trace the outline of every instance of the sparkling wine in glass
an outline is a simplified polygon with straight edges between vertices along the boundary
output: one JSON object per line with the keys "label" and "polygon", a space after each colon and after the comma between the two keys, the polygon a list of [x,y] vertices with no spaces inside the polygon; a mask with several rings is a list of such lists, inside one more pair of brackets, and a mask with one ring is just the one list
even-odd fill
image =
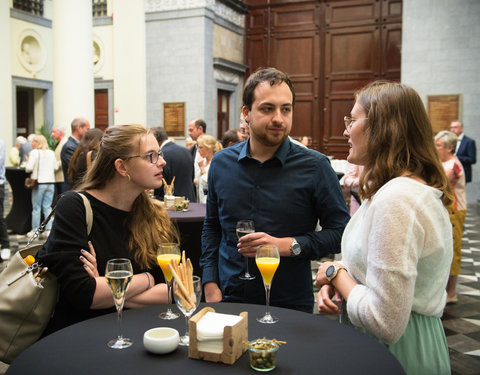
{"label": "sparkling wine in glass", "polygon": [[201,298],[202,292],[201,278],[197,276],[193,276],[193,291],[189,292],[190,296],[189,301],[187,301],[179,296],[177,290],[180,289],[179,285],[175,279],[173,283],[174,294],[174,298],[178,308],[181,310],[185,317],[186,323],[186,331],[184,335],[180,337],[179,345],[185,346],[189,346],[189,321],[191,316],[198,306]]}
{"label": "sparkling wine in glass", "polygon": [[159,314],[159,317],[166,320],[171,320],[179,318],[179,314],[173,312],[170,306],[172,302],[171,300],[172,278],[172,274],[168,266],[172,258],[178,263],[180,262],[180,249],[178,244],[174,243],[162,243],[157,250],[157,261],[162,270],[167,284],[168,296],[168,304],[167,311]]}
{"label": "sparkling wine in glass", "polygon": [[257,318],[257,322],[264,323],[270,324],[275,323],[279,320],[270,314],[269,310],[270,296],[270,290],[273,277],[279,265],[280,259],[279,253],[277,247],[273,245],[262,245],[258,247],[256,254],[256,264],[262,275],[263,280],[265,289],[266,297],[266,312],[264,316]]}
{"label": "sparkling wine in glass", "polygon": [[128,338],[124,338],[122,332],[122,310],[124,305],[126,293],[133,276],[133,269],[130,260],[125,258],[117,258],[108,261],[106,267],[105,275],[106,281],[112,292],[115,305],[117,310],[118,316],[119,334],[117,338],[110,341],[107,344],[110,348],[119,349],[127,348],[133,344],[132,340]]}
{"label": "sparkling wine in glass", "polygon": [[[239,240],[241,237],[251,233],[255,232],[254,222],[251,220],[241,220],[237,222],[236,229],[236,233]],[[245,280],[251,280],[255,279],[255,276],[250,274],[249,271],[249,266],[248,257],[245,257],[246,269],[245,273],[243,275],[239,276],[240,279]]]}

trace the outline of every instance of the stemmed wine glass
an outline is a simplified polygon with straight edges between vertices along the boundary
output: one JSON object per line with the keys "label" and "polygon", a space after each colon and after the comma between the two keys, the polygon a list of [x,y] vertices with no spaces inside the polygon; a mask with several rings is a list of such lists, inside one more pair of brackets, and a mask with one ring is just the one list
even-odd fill
{"label": "stemmed wine glass", "polygon": [[168,298],[168,304],[167,311],[159,314],[159,317],[166,320],[171,320],[179,318],[179,314],[173,312],[170,307],[171,302],[172,274],[168,266],[172,258],[178,263],[180,262],[180,249],[178,244],[174,243],[162,243],[157,250],[157,261],[162,270],[167,284]]}
{"label": "stemmed wine glass", "polygon": [[273,245],[262,245],[258,247],[256,254],[256,264],[262,275],[263,280],[265,288],[266,296],[266,312],[264,316],[257,318],[257,322],[270,324],[278,322],[278,318],[271,316],[269,311],[270,293],[271,282],[275,272],[279,265],[280,259],[279,253],[277,247]]}
{"label": "stemmed wine glass", "polygon": [[190,301],[193,302],[192,304],[179,297],[176,291],[179,289],[179,284],[174,280],[173,286],[174,294],[174,298],[178,308],[181,310],[185,317],[186,323],[186,331],[184,335],[180,337],[179,345],[185,346],[189,346],[189,321],[191,316],[198,306],[201,298],[202,292],[201,278],[197,276],[193,276],[193,292],[191,295]]}
{"label": "stemmed wine glass", "polygon": [[[241,220],[237,222],[236,228],[236,232],[238,239],[248,234],[256,232],[255,231],[254,222],[251,220]],[[246,270],[244,274],[238,277],[242,280],[251,280],[255,279],[255,276],[249,273],[249,266],[248,257],[245,257],[246,266]]]}
{"label": "stemmed wine glass", "polygon": [[105,274],[106,281],[112,292],[114,301],[118,314],[119,334],[117,338],[110,341],[107,344],[110,348],[119,349],[127,348],[133,344],[132,340],[128,338],[124,338],[122,332],[122,310],[124,305],[126,292],[133,276],[133,269],[130,260],[125,258],[115,258],[117,259],[112,259],[107,262]]}

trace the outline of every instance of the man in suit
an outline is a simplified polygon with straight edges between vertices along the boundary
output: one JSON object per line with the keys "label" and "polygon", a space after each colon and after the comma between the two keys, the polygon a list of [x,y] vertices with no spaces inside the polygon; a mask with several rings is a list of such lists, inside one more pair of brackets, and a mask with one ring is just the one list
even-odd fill
{"label": "man in suit", "polygon": [[471,182],[472,178],[472,174],[471,165],[476,163],[476,146],[475,141],[464,134],[463,130],[463,125],[460,120],[456,120],[450,123],[450,131],[456,134],[458,138],[455,154],[462,164],[465,172],[466,182]]}
{"label": "man in suit", "polygon": [[72,121],[71,126],[71,134],[61,150],[61,159],[62,167],[64,178],[64,191],[72,190],[72,185],[68,178],[68,168],[70,160],[75,151],[84,135],[90,127],[90,122],[86,119],[81,117],[77,117]]}
{"label": "man in suit", "polygon": [[[200,155],[198,151],[198,146],[196,143],[190,150],[191,154],[193,158],[194,172],[194,182],[196,194],[197,198],[199,196],[198,189],[198,183],[201,173],[199,164],[203,159],[204,165],[206,162]],[[207,126],[205,121],[201,119],[193,119],[188,125],[188,133],[192,140],[197,141],[198,137],[202,135],[206,134],[206,126]]]}
{"label": "man in suit", "polygon": [[[175,176],[174,187],[174,194],[177,196],[183,196],[193,202],[197,201],[193,184],[194,172],[193,159],[189,150],[185,147],[180,146],[168,140],[168,135],[166,131],[163,127],[153,127],[152,131],[157,140],[164,155],[163,157],[167,163],[163,168],[163,177],[168,184],[170,184]],[[155,196],[163,199],[164,193],[163,186],[160,188],[155,190]]]}
{"label": "man in suit", "polygon": [[[198,137],[204,134],[206,134],[206,124],[204,120],[200,119],[193,119],[188,125],[188,133],[192,140],[197,141]],[[190,150],[193,158],[196,159],[197,155],[197,150],[198,146],[195,144]]]}

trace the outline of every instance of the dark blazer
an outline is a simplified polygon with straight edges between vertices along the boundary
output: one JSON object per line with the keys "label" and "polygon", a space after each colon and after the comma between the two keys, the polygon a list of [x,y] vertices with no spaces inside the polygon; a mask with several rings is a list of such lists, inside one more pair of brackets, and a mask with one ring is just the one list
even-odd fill
{"label": "dark blazer", "polygon": [[[194,175],[194,167],[192,155],[189,150],[185,147],[180,146],[172,142],[167,142],[161,149],[164,154],[164,158],[167,164],[163,169],[163,177],[169,185],[175,175],[174,188],[174,196],[184,196],[194,203],[196,200],[196,196],[193,183]],[[154,195],[162,199],[164,195],[163,186],[160,188],[155,190]]]}
{"label": "dark blazer", "polygon": [[471,138],[464,135],[459,147],[455,155],[456,155],[461,162],[465,171],[466,183],[471,182],[472,176],[471,165],[476,163],[476,146],[475,141]]}
{"label": "dark blazer", "polygon": [[198,145],[196,143],[189,149],[191,150],[189,150],[192,156],[193,160],[195,160],[196,153],[198,148]]}
{"label": "dark blazer", "polygon": [[68,178],[68,169],[69,163],[71,158],[80,143],[73,137],[70,135],[68,139],[61,151],[61,156],[62,168],[64,176],[64,187],[65,191],[72,190],[72,185]]}

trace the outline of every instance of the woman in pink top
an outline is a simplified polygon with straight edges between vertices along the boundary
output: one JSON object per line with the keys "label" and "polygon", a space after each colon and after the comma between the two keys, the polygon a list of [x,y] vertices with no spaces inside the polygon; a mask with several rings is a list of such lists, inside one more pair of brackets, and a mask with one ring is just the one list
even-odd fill
{"label": "woman in pink top", "polygon": [[457,137],[454,133],[447,131],[441,131],[435,137],[435,142],[438,154],[452,187],[454,194],[454,201],[449,210],[450,218],[452,225],[454,248],[454,254],[449,278],[447,286],[447,303],[456,303],[458,300],[456,293],[456,285],[461,266],[461,248],[463,232],[463,227],[466,215],[466,184],[464,170],[462,164],[454,154],[457,142]]}

